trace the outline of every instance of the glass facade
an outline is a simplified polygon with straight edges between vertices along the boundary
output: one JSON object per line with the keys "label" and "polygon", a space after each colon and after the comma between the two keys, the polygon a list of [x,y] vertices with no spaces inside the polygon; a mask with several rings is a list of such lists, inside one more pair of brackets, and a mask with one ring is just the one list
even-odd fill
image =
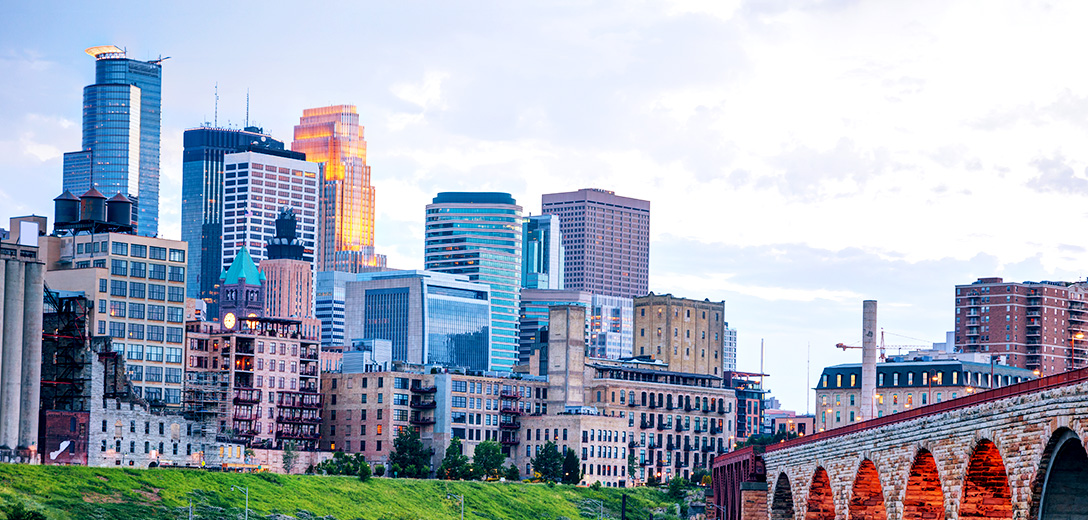
{"label": "glass facade", "polygon": [[558,216],[553,215],[540,215],[526,218],[523,229],[522,287],[537,289],[552,289],[559,290],[564,288],[563,274],[564,252]]}
{"label": "glass facade", "polygon": [[465,367],[474,370],[485,370],[490,366],[489,351],[491,308],[488,304],[486,292],[437,287],[428,287],[426,302],[426,352],[428,363]]}
{"label": "glass facade", "polygon": [[518,329],[521,275],[522,233],[521,208],[509,194],[478,192],[451,192],[438,194],[426,208],[425,270],[467,275],[471,281],[488,284],[491,288],[491,322],[492,348],[490,369],[509,371],[517,363],[519,336]]}
{"label": "glass facade", "polygon": [[226,154],[246,151],[251,147],[262,149],[284,150],[284,143],[265,135],[260,128],[248,127],[244,130],[203,127],[187,130],[183,133],[182,198],[181,239],[189,244],[189,273],[186,285],[187,297],[202,299],[206,302],[209,316],[218,316],[218,282],[222,269],[221,249],[224,173],[224,158]]}
{"label": "glass facade", "polygon": [[330,271],[320,272],[316,273],[315,290],[315,316],[321,323],[321,343],[322,347],[341,346],[345,345],[345,286],[350,281],[355,280],[355,276],[349,273]]}
{"label": "glass facade", "polygon": [[97,54],[95,83],[84,88],[82,132],[82,151],[86,156],[65,161],[63,188],[79,196],[93,186],[108,198],[120,192],[134,200],[134,221],[139,235],[154,236],[158,235],[158,219],[161,106],[161,65],[156,62],[143,62],[129,59],[117,48],[118,52]]}
{"label": "glass facade", "polygon": [[391,289],[375,289],[365,291],[365,305],[364,334],[366,339],[385,339],[392,342],[392,355],[394,360],[408,360],[409,312],[409,290],[405,288],[393,288]]}

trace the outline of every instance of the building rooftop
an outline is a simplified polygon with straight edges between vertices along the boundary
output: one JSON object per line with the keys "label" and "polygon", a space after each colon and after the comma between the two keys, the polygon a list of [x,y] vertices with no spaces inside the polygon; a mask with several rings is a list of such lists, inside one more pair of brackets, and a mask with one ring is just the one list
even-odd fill
{"label": "building rooftop", "polygon": [[454,203],[463,204],[501,204],[516,205],[516,201],[509,193],[495,192],[440,192],[433,199],[432,204],[439,204]]}
{"label": "building rooftop", "polygon": [[249,283],[253,285],[259,285],[265,281],[265,275],[259,271],[252,258],[249,253],[247,248],[243,246],[233,260],[229,268],[222,273],[220,278],[226,284],[237,284],[240,279],[244,279]]}

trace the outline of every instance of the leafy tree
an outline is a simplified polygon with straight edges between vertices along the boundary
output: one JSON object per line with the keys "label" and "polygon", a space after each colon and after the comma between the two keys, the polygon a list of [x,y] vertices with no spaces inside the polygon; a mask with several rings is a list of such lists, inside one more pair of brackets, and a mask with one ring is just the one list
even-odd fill
{"label": "leafy tree", "polygon": [[689,480],[691,484],[696,485],[701,485],[705,477],[709,476],[709,471],[702,468],[698,468],[692,472]]}
{"label": "leafy tree", "polygon": [[520,472],[518,468],[515,464],[512,464],[504,470],[504,477],[509,481],[519,481],[521,477],[520,476]]}
{"label": "leafy tree", "polygon": [[486,440],[481,442],[476,446],[473,457],[473,463],[477,470],[488,477],[497,476],[506,457],[502,452],[501,447],[496,441]]}
{"label": "leafy tree", "polygon": [[325,460],[314,466],[312,473],[318,473],[332,475],[359,475],[362,466],[366,464],[363,454],[346,455],[342,452],[335,452],[332,458]]}
{"label": "leafy tree", "polygon": [[554,482],[562,479],[563,459],[558,450],[557,446],[553,441],[548,441],[536,456],[531,461],[531,465],[535,472],[539,473],[542,480]]}
{"label": "leafy tree", "polygon": [[24,505],[20,502],[15,503],[4,507],[3,509],[8,520],[46,520],[46,516],[42,512],[33,510],[26,509]]}
{"label": "leafy tree", "polygon": [[453,480],[463,480],[470,476],[468,458],[462,453],[463,447],[460,438],[455,437],[450,443],[446,450],[444,458],[437,471],[438,478]]}
{"label": "leafy tree", "polygon": [[628,475],[632,480],[636,474],[638,470],[638,466],[636,462],[634,449],[629,447],[628,452],[628,458],[627,462],[628,470]]}
{"label": "leafy tree", "polygon": [[646,479],[646,486],[656,486],[660,485],[660,481],[657,473],[651,470],[648,475]]}
{"label": "leafy tree", "polygon": [[430,460],[434,453],[433,449],[425,448],[417,431],[411,428],[403,428],[394,441],[393,451],[389,454],[389,462],[395,477],[412,478],[427,478],[431,471]]}
{"label": "leafy tree", "polygon": [[382,477],[385,473],[387,468],[383,465],[379,464],[374,469],[374,475],[378,477]]}
{"label": "leafy tree", "polygon": [[291,473],[299,456],[294,441],[288,441],[284,443],[282,451],[282,459],[283,467],[286,473]]}
{"label": "leafy tree", "polygon": [[567,449],[562,465],[562,482],[565,484],[577,484],[581,479],[581,466],[578,458],[573,449]]}
{"label": "leafy tree", "polygon": [[360,481],[364,482],[368,482],[371,477],[371,469],[369,465],[365,462],[363,462],[359,470],[358,474]]}
{"label": "leafy tree", "polygon": [[685,495],[685,485],[684,481],[680,476],[676,476],[669,481],[667,494],[671,500],[682,500]]}

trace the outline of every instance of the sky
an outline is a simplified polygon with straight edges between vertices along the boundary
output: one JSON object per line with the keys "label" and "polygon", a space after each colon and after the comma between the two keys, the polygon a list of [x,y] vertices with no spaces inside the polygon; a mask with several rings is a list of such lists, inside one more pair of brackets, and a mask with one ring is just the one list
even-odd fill
{"label": "sky", "polygon": [[93,82],[95,64],[84,48],[115,43],[137,59],[168,57],[163,69],[160,234],[180,238],[182,132],[209,121],[239,129],[247,120],[288,143],[304,107],[354,103],[364,124],[377,203],[376,246],[395,268],[422,268],[424,207],[438,191],[509,191],[529,214],[539,214],[541,194],[593,187],[651,201],[650,290],[725,303],[727,320],[738,330],[738,368],[769,374],[764,383],[786,408],[804,412],[812,408],[809,390],[824,366],[860,361],[860,351],[837,351],[835,343],[860,344],[862,300],[879,300],[879,323],[890,344],[918,345],[941,341],[954,324],[954,286],[992,275],[1011,280],[1083,280],[1085,203],[1088,199],[1088,68],[1083,67],[1088,3],[914,1],[506,2],[267,2],[7,2],[0,6],[0,215],[52,215],[52,199],[61,192],[61,154],[80,148],[82,87]]}

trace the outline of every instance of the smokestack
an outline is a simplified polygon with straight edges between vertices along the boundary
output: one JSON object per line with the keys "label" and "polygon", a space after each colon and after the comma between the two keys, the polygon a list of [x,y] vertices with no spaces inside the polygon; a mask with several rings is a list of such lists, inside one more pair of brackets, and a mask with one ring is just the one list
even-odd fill
{"label": "smokestack", "polygon": [[876,381],[876,366],[877,352],[876,337],[877,315],[877,300],[864,300],[863,305],[863,324],[861,386],[860,415],[862,420],[867,420],[873,418],[875,405],[874,400]]}

